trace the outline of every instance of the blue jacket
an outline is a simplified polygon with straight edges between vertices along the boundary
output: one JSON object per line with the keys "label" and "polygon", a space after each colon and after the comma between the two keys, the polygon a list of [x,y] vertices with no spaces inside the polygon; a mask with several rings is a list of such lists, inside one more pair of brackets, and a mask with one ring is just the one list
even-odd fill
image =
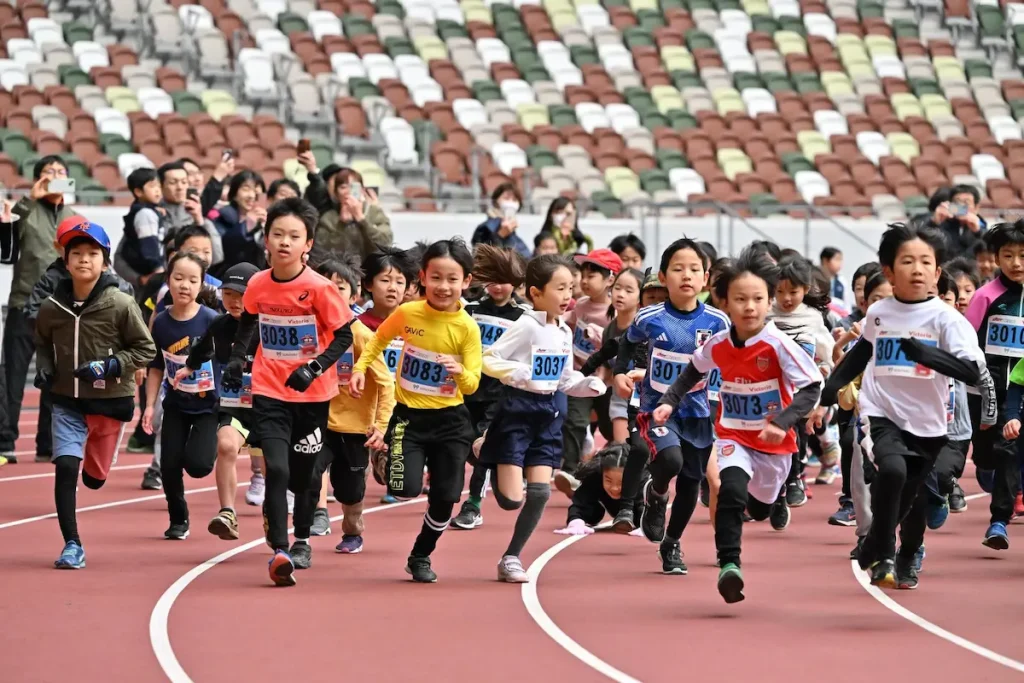
{"label": "blue jacket", "polygon": [[476,228],[471,240],[472,244],[487,244],[504,248],[514,249],[526,259],[532,258],[532,252],[524,241],[514,231],[504,239],[497,234],[502,221],[502,217],[493,217],[487,219]]}

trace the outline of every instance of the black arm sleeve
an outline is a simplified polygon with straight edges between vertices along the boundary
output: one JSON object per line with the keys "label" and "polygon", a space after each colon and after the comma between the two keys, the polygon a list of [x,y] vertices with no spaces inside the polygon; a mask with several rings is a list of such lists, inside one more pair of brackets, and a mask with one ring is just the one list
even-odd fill
{"label": "black arm sleeve", "polygon": [[697,370],[692,363],[689,363],[683,373],[673,383],[668,390],[659,401],[659,405],[669,405],[674,409],[678,406],[684,396],[703,379],[704,375]]}
{"label": "black arm sleeve", "polygon": [[586,376],[592,375],[599,367],[615,358],[620,346],[620,340],[616,338],[610,338],[604,343],[600,349],[590,356],[582,366],[580,370]]}
{"label": "black arm sleeve", "polygon": [[17,262],[20,249],[18,226],[17,227],[18,218],[14,222],[6,223],[0,223],[0,263],[7,264],[13,264]]}
{"label": "black arm sleeve", "polygon": [[585,477],[581,484],[573,494],[572,501],[569,507],[567,517],[567,524],[579,518],[589,525],[594,526],[598,524],[605,515],[606,511],[601,501],[601,493],[603,489],[602,478],[598,475]]}
{"label": "black arm sleeve", "polygon": [[244,363],[247,352],[253,335],[256,331],[258,324],[258,315],[243,311],[235,337],[231,352],[230,362],[236,362]]}
{"label": "black arm sleeve", "polygon": [[333,200],[329,193],[327,184],[320,173],[307,173],[307,178],[309,183],[305,192],[305,199],[313,205],[321,215],[329,211],[333,208]]}
{"label": "black arm sleeve", "polygon": [[225,317],[230,318],[229,314],[223,314],[215,319],[207,330],[193,345],[189,352],[186,362],[186,366],[192,370],[198,370],[204,362],[211,360],[214,356],[216,347],[216,340],[225,325]]}
{"label": "black arm sleeve", "polygon": [[823,406],[831,406],[837,402],[839,390],[853,381],[862,373],[870,361],[873,351],[873,344],[861,338],[855,345],[842,359],[827,379],[819,397]]}
{"label": "black arm sleeve", "polygon": [[814,383],[799,389],[794,395],[789,405],[772,420],[773,424],[787,431],[793,427],[815,407],[821,394],[821,383]]}
{"label": "black arm sleeve", "polygon": [[630,360],[634,359],[637,347],[641,344],[631,342],[625,333],[619,338],[618,345],[618,351],[613,368],[613,374],[625,374],[628,370]]}
{"label": "black arm sleeve", "polygon": [[352,320],[350,321],[334,332],[334,337],[331,343],[317,359],[321,367],[325,369],[337,363],[341,356],[353,343],[353,335],[351,330]]}
{"label": "black arm sleeve", "polygon": [[961,381],[971,386],[977,385],[981,377],[980,367],[976,362],[962,359],[945,350],[923,344],[915,339],[907,338],[901,338],[900,344],[907,358],[945,376]]}
{"label": "black arm sleeve", "polygon": [[214,208],[221,199],[224,183],[211,176],[204,187],[200,197],[200,204],[202,215],[205,218],[210,211]]}

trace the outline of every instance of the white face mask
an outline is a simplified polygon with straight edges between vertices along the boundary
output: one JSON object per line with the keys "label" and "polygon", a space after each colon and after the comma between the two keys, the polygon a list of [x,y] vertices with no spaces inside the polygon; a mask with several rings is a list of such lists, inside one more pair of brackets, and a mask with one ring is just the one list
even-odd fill
{"label": "white face mask", "polygon": [[552,215],[552,224],[555,226],[560,227],[564,222],[566,218],[567,214],[565,213],[557,213]]}
{"label": "white face mask", "polygon": [[520,204],[515,201],[502,201],[499,205],[504,214],[508,217],[514,216],[518,212],[520,208]]}

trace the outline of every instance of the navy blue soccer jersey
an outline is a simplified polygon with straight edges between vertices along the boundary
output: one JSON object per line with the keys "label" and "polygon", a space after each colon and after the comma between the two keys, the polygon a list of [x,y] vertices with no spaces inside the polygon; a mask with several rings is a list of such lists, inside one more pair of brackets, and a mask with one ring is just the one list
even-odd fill
{"label": "navy blue soccer jersey", "polygon": [[[628,341],[635,343],[649,341],[647,372],[640,388],[640,411],[646,413],[654,410],[663,394],[684,371],[693,353],[716,333],[729,328],[730,324],[726,314],[701,302],[693,312],[682,312],[666,302],[641,309],[627,332]],[[706,418],[711,416],[706,386],[702,383],[684,397],[675,414],[683,418]]]}

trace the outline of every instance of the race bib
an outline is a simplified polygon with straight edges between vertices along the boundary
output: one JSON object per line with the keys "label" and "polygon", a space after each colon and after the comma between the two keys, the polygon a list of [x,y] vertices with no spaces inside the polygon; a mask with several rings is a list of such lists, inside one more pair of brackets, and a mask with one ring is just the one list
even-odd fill
{"label": "race bib", "polygon": [[222,387],[220,394],[220,407],[252,409],[252,375],[247,373],[242,376],[242,385],[240,389],[232,391]]}
{"label": "race bib", "polygon": [[[177,385],[176,390],[184,393],[197,394],[215,389],[212,361],[205,361],[199,369],[194,371]],[[163,351],[165,366],[165,377],[170,381],[180,369],[186,367],[187,355],[176,355]]]}
{"label": "race bib", "polygon": [[531,375],[530,388],[542,391],[554,391],[558,389],[558,384],[568,360],[568,352],[564,349],[557,349],[533,346],[531,357]]}
{"label": "race bib", "polygon": [[574,354],[584,360],[590,357],[596,350],[595,344],[587,337],[586,333],[588,326],[580,321],[575,329],[573,339],[573,346]]}
{"label": "race bib", "polygon": [[1024,357],[1024,318],[1017,316],[995,315],[988,318],[988,332],[984,349],[987,354],[1009,357]]}
{"label": "race bib", "polygon": [[503,318],[495,316],[483,315],[473,315],[474,319],[477,323],[480,330],[482,347],[487,348],[497,341],[513,323],[513,321]]}
{"label": "race bib", "polygon": [[308,359],[316,356],[318,352],[318,337],[315,315],[275,316],[260,313],[260,339],[264,357],[285,360]]}
{"label": "race bib", "polygon": [[753,384],[743,384],[732,382],[723,382],[720,391],[721,410],[720,425],[726,428],[740,430],[762,430],[769,419],[782,410],[780,390],[778,380],[773,379]]}
{"label": "race bib", "polygon": [[338,386],[347,387],[350,383],[354,362],[354,356],[353,347],[350,346],[340,357],[336,365],[338,381]]}
{"label": "race bib", "polygon": [[[654,348],[652,352],[648,374],[650,385],[656,392],[665,393],[670,388],[672,384],[685,370],[691,359],[691,355]],[[702,391],[706,384],[702,381],[691,389],[690,393]]]}
{"label": "race bib", "polygon": [[[457,387],[454,378],[441,363],[436,361],[438,353],[421,349],[410,344],[406,344],[404,350],[399,377],[400,386],[407,391],[425,395],[450,397],[456,395]],[[456,360],[461,360],[461,356],[455,356]]]}
{"label": "race bib", "polygon": [[934,375],[934,371],[907,358],[901,348],[900,339],[911,337],[928,346],[937,347],[938,343],[937,337],[930,332],[919,330],[901,330],[879,329],[874,343],[875,357],[875,364],[874,375],[878,377],[899,377],[919,379],[931,379]]}
{"label": "race bib", "polygon": [[393,339],[388,345],[383,352],[383,356],[387,367],[390,373],[394,376],[396,375],[402,351],[404,347],[404,340],[400,339]]}
{"label": "race bib", "polygon": [[721,374],[719,368],[715,367],[707,374],[708,401],[718,402],[722,383]]}

